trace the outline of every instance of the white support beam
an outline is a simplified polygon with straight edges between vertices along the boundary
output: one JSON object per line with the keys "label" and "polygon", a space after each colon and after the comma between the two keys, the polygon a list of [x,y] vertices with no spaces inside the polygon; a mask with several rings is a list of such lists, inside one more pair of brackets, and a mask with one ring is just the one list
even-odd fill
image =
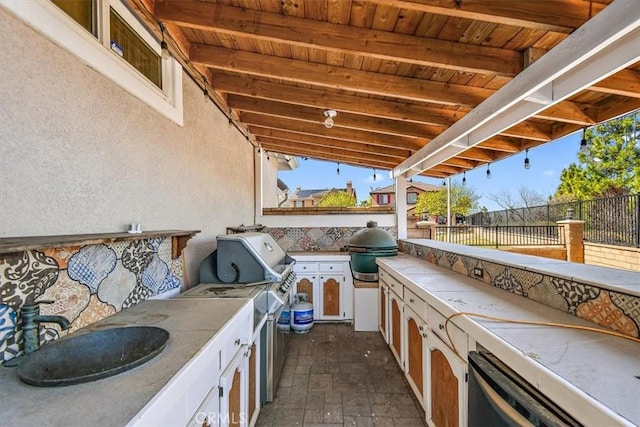
{"label": "white support beam", "polygon": [[475,145],[532,116],[613,74],[623,68],[640,60],[640,8],[637,0],[616,0],[550,51],[424,147],[393,169],[393,176],[407,175],[411,176],[427,169]]}
{"label": "white support beam", "polygon": [[408,235],[407,228],[407,181],[406,177],[401,175],[395,178],[395,186],[396,204],[395,208],[396,212],[396,216],[398,239],[406,239]]}

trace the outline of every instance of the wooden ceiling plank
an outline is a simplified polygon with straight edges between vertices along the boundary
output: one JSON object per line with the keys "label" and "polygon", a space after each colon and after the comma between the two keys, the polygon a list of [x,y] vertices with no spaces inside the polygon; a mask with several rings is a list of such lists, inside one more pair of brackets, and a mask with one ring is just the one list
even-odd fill
{"label": "wooden ceiling plank", "polygon": [[479,164],[479,162],[477,161],[466,159],[455,157],[446,160],[442,162],[442,164],[460,167],[460,168],[471,169],[476,168]]}
{"label": "wooden ceiling plank", "polygon": [[191,47],[189,56],[193,62],[217,69],[232,71],[253,75],[330,88],[356,91],[361,93],[392,97],[421,102],[430,102],[447,105],[475,106],[495,92],[485,89],[392,75],[387,75],[370,72],[296,60],[194,43]]}
{"label": "wooden ceiling plank", "polygon": [[407,158],[412,152],[411,150],[378,146],[378,145],[334,139],[297,133],[257,126],[249,126],[250,133],[257,137],[268,137],[301,144],[316,146],[322,146],[345,149],[345,150],[373,154],[385,157],[395,158],[395,160]]}
{"label": "wooden ceiling plank", "polygon": [[475,147],[463,151],[456,156],[463,159],[475,160],[483,162],[493,162],[496,158],[495,152],[492,152]]}
{"label": "wooden ceiling plank", "polygon": [[[355,53],[361,55],[369,55],[383,60],[407,62],[420,65],[450,68],[461,71],[495,74],[513,77],[522,70],[523,56],[519,51],[482,46],[475,46],[459,42],[420,37],[391,32],[395,21],[387,17],[375,19],[385,23],[379,28],[372,29],[336,24],[310,19],[301,19],[293,17],[192,0],[156,2],[155,13],[159,19],[185,27],[209,31],[225,32],[238,35],[250,35],[252,38],[343,53]],[[391,8],[396,14],[399,10]],[[391,24],[391,29],[385,27]],[[376,13],[382,8],[378,7]]]}
{"label": "wooden ceiling plank", "polygon": [[589,90],[616,95],[632,98],[640,98],[640,71],[629,69],[625,69],[601,81],[589,88]]}
{"label": "wooden ceiling plank", "polygon": [[[436,136],[441,132],[442,128],[438,126],[432,126],[382,118],[360,114],[338,112],[338,116],[333,126],[364,130],[392,135],[416,137],[430,139]],[[238,110],[316,123],[324,120],[324,109],[320,108],[303,106],[233,94],[227,97],[227,103],[229,107]]]}
{"label": "wooden ceiling plank", "polygon": [[266,127],[274,129],[284,129],[293,132],[310,135],[315,135],[324,137],[356,142],[360,142],[394,148],[401,148],[409,150],[417,150],[424,146],[426,142],[422,141],[417,138],[401,137],[390,137],[386,135],[366,131],[349,129],[334,128],[328,129],[320,122],[313,126],[307,123],[294,120],[279,118],[271,118],[263,115],[251,113],[240,113],[240,119],[245,125]]}
{"label": "wooden ceiling plank", "polygon": [[570,33],[604,8],[605,5],[598,3],[590,3],[590,7],[585,5],[584,0],[544,0],[521,0],[517,1],[509,0],[465,0],[460,2],[436,0],[369,0],[377,4],[392,5],[396,7],[428,13],[489,22],[511,26],[564,33]]}
{"label": "wooden ceiling plank", "polygon": [[351,152],[335,149],[328,150],[326,149],[312,149],[308,148],[302,149],[294,144],[262,137],[257,142],[261,145],[264,150],[277,152],[282,154],[307,157],[311,157],[322,160],[325,160],[366,167],[374,167],[386,170],[391,169],[398,163],[380,160],[380,158],[373,156],[365,156]]}

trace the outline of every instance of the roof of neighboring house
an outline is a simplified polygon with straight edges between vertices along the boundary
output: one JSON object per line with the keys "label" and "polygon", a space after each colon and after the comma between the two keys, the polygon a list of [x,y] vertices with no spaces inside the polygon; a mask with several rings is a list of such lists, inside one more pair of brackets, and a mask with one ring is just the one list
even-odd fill
{"label": "roof of neighboring house", "polygon": [[344,188],[334,188],[330,189],[316,189],[304,190],[300,189],[294,193],[293,197],[298,198],[307,198],[317,196],[315,197],[321,196],[331,191],[340,191],[344,192],[348,191]]}
{"label": "roof of neighboring house", "polygon": [[[417,189],[423,191],[439,191],[443,187],[439,186],[426,183],[416,182],[407,182],[407,192],[411,192],[411,188]],[[377,188],[370,192],[370,194],[379,194],[388,193],[395,194],[395,185],[391,185],[381,188]]]}

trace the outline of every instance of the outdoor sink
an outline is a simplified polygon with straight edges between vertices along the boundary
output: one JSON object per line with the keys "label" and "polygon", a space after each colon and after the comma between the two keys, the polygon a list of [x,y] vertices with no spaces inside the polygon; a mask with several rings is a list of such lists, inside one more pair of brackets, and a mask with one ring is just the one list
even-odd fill
{"label": "outdoor sink", "polygon": [[161,328],[149,326],[138,326],[134,327],[123,327],[100,330],[66,337],[43,346],[37,351],[26,357],[17,368],[17,374],[22,381],[30,385],[46,387],[63,386],[93,381],[112,376],[131,369],[145,363],[161,353],[167,344],[169,332]]}

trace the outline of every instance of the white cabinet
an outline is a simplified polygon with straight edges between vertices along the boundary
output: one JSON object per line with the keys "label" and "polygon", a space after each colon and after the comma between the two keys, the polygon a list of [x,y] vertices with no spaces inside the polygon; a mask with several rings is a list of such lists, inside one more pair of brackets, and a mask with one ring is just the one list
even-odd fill
{"label": "white cabinet", "polygon": [[433,333],[427,332],[426,371],[427,376],[426,387],[426,413],[428,426],[447,427],[467,426],[467,420],[467,363],[459,357],[442,341]]}
{"label": "white cabinet", "polygon": [[249,386],[249,361],[251,349],[248,345],[243,345],[222,373],[220,377],[219,392],[220,411],[216,425],[220,425],[221,427],[234,426],[244,427],[248,426]]}
{"label": "white cabinet", "polygon": [[389,306],[388,302],[389,294],[389,286],[383,280],[379,280],[379,286],[378,291],[379,295],[378,302],[378,311],[379,329],[386,343],[389,344]]}
{"label": "white cabinet", "polygon": [[341,321],[353,319],[353,281],[348,262],[342,261],[334,261],[329,259],[321,261],[297,261],[294,267],[296,278],[292,294],[292,302],[296,293],[306,293],[314,308],[314,320],[325,321]]}

